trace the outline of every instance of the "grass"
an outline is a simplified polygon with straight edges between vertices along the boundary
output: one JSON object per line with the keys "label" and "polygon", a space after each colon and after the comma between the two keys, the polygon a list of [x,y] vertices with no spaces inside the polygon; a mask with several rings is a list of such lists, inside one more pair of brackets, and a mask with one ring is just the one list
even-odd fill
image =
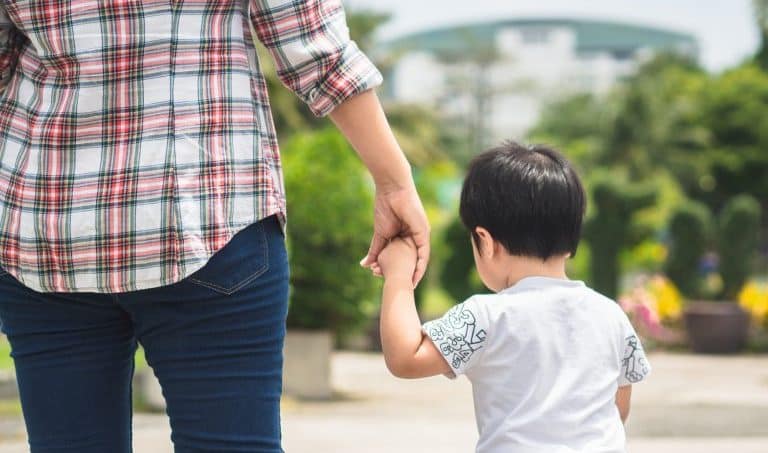
{"label": "grass", "polygon": [[0,371],[10,371],[14,368],[12,359],[10,356],[10,346],[5,336],[0,335]]}
{"label": "grass", "polygon": [[148,367],[143,349],[143,348],[139,347],[136,352],[135,359],[135,370],[137,371],[142,370]]}

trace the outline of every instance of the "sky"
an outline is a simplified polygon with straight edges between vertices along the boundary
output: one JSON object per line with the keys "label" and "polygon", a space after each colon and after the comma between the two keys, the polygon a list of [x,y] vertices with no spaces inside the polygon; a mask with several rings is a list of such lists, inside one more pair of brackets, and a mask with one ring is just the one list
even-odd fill
{"label": "sky", "polygon": [[655,26],[693,34],[699,41],[701,63],[711,71],[720,71],[739,63],[756,51],[759,40],[750,0],[470,0],[343,0],[347,10],[368,9],[393,13],[393,19],[380,30],[379,38],[386,40],[411,32],[447,25],[486,20],[527,17],[569,17],[617,20],[638,24]]}

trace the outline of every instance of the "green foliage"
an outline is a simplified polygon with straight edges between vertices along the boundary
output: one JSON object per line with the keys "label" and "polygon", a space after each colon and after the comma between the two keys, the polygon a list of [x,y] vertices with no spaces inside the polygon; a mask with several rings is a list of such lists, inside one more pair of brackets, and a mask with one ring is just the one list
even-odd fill
{"label": "green foliage", "polygon": [[768,71],[768,30],[762,30],[761,33],[761,42],[760,47],[755,57],[756,64],[760,66],[763,70]]}
{"label": "green foliage", "polygon": [[611,103],[596,98],[588,94],[576,94],[578,95],[559,100],[545,108],[538,123],[530,133],[530,141],[536,143],[550,143],[561,151],[580,168],[591,168],[600,163],[606,140],[609,134],[610,123],[613,116]]}
{"label": "green foliage", "polygon": [[[708,74],[689,61],[667,54],[649,61],[608,95],[599,98],[582,94],[560,101],[545,110],[540,123],[532,132],[536,140],[543,139],[560,147],[582,172],[589,193],[599,192],[591,174],[596,168],[613,174],[626,175],[631,181],[646,181],[656,187],[659,195],[653,208],[634,213],[631,226],[660,234],[667,226],[673,208],[688,199],[704,203],[710,212],[720,212],[729,200],[741,194],[747,194],[761,201],[762,209],[768,208],[768,127],[768,72],[753,64],[746,64],[720,74]],[[599,225],[599,212],[586,228],[593,253],[592,279],[610,290],[618,268],[609,260],[600,265],[620,247],[624,266],[647,269],[656,265],[653,260],[642,263],[627,244],[592,244],[611,232],[610,225]],[[762,31],[768,30],[768,0],[760,0],[756,4]],[[684,291],[700,294],[703,289],[696,289],[688,283],[683,283]],[[673,261],[683,258],[673,250],[669,266],[679,266]],[[768,227],[765,216],[761,227]],[[692,281],[682,276],[676,280]],[[748,267],[751,259],[741,264]],[[616,227],[620,225],[615,214]]]}
{"label": "green foliage", "polygon": [[[655,235],[644,240],[633,247],[622,250],[620,256],[620,267],[627,273],[632,273],[636,272],[653,274],[662,272],[667,254],[667,248],[665,244],[661,242],[658,236]],[[638,224],[640,222],[638,213]],[[647,228],[646,231],[651,231]]]}
{"label": "green foliage", "polygon": [[661,55],[644,65],[634,74],[607,96],[596,97],[586,94],[580,94],[559,101],[546,108],[538,125],[533,129],[532,136],[537,141],[543,139],[564,149],[568,156],[582,169],[591,169],[597,166],[616,168],[626,172],[632,178],[651,178],[659,168],[668,168],[674,171],[675,176],[686,181],[695,177],[701,163],[691,157],[707,143],[708,133],[701,125],[698,99],[704,92],[707,76],[689,60],[675,55]]}
{"label": "green foliage", "polygon": [[633,223],[635,213],[653,204],[656,198],[656,190],[646,185],[628,183],[615,175],[605,175],[594,182],[592,189],[592,204],[593,216],[585,223],[584,236],[590,244],[591,258],[590,272],[594,288],[609,297],[617,297],[620,271],[619,255],[622,249],[639,243],[651,233]]}
{"label": "green foliage", "polygon": [[[728,200],[720,215],[717,231],[717,249],[720,262],[719,269],[722,280],[721,299],[733,300],[750,275],[757,256],[757,250],[759,245],[761,206],[752,196],[742,195]],[[671,246],[665,270],[684,295],[690,298],[702,296],[704,292],[701,278],[698,273],[698,265],[706,250],[710,235],[710,226],[714,223],[709,210],[704,204],[697,202],[686,202],[680,206],[672,217],[669,227]]]}
{"label": "green foliage", "polygon": [[708,84],[706,92],[700,99],[702,120],[711,133],[711,141],[707,149],[699,157],[707,163],[698,184],[690,187],[689,195],[708,204],[714,213],[719,211],[729,199],[741,194],[748,194],[760,200],[768,200],[768,152],[768,130],[765,126],[768,122],[768,74],[754,66],[747,65],[727,72],[715,78]]}
{"label": "green foliage", "polygon": [[652,178],[659,168],[668,168],[682,184],[691,184],[702,164],[693,158],[707,144],[708,132],[702,125],[699,116],[699,106],[696,100],[700,98],[705,87],[706,75],[689,60],[673,55],[662,55],[644,65],[614,94],[616,107],[600,164],[626,169],[632,178]]}
{"label": "green foliage", "polygon": [[444,242],[447,247],[446,258],[440,276],[440,281],[443,288],[456,303],[461,302],[474,294],[481,293],[484,289],[476,273],[470,235],[458,217],[446,229],[444,236]]}
{"label": "green foliage", "polygon": [[286,187],[289,205],[288,240],[292,268],[291,277],[291,300],[288,322],[289,327],[312,329],[330,329],[339,337],[361,326],[366,318],[365,305],[375,298],[377,283],[358,263],[367,250],[372,230],[373,190],[363,167],[348,144],[340,134],[332,130],[326,130],[295,135],[283,149]]}
{"label": "green foliage", "polygon": [[[458,171],[454,163],[448,160],[440,159],[419,167],[414,167],[414,178],[418,192],[426,211],[432,230],[432,238],[442,238],[446,223],[454,217],[455,192],[460,188],[460,182],[457,177]],[[421,312],[427,299],[439,283],[441,271],[449,245],[440,240],[432,240],[430,263],[424,278],[416,288],[415,297],[417,309]]]}
{"label": "green foliage", "polygon": [[756,63],[764,70],[768,70],[768,0],[753,0],[754,7],[756,15],[758,27],[761,38],[761,44],[755,58]]}
{"label": "green foliage", "polygon": [[720,271],[723,281],[723,291],[722,295],[732,301],[749,276],[757,254],[760,226],[761,209],[760,204],[752,197],[743,195],[732,198],[725,206],[720,216],[720,225],[718,236],[720,263]]}
{"label": "green foliage", "polygon": [[588,242],[584,241],[581,241],[578,247],[577,253],[574,257],[567,261],[566,266],[567,274],[571,280],[591,281],[590,271],[591,255],[591,250]]}
{"label": "green foliage", "polygon": [[669,231],[671,243],[665,269],[666,274],[684,295],[690,298],[700,297],[702,288],[701,276],[698,270],[700,261],[707,247],[710,226],[712,222],[712,217],[708,208],[700,202],[689,201],[680,205],[671,217]]}
{"label": "green foliage", "polygon": [[417,167],[423,167],[435,162],[446,160],[444,143],[448,139],[444,136],[445,131],[434,111],[421,105],[405,104],[389,104],[386,110],[388,121],[393,130],[398,142],[412,164]]}

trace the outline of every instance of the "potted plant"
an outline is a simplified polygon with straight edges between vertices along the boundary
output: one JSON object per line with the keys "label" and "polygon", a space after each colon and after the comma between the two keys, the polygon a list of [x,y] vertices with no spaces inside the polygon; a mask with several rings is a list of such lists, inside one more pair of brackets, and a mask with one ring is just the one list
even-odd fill
{"label": "potted plant", "polygon": [[753,280],[744,285],[738,296],[739,304],[750,314],[753,321],[755,340],[753,344],[758,351],[768,352],[768,281],[758,282],[757,280]]}
{"label": "potted plant", "polygon": [[374,300],[377,282],[357,263],[368,248],[372,226],[372,186],[354,152],[335,130],[296,134],[284,148],[286,190],[288,197],[288,245],[291,267],[288,331],[285,347],[284,384],[285,392],[297,397],[317,399],[329,398],[332,394],[330,379],[331,352],[336,341],[360,327],[366,320],[366,302]]}
{"label": "potted plant", "polygon": [[638,276],[633,284],[618,300],[621,307],[630,318],[638,333],[643,339],[644,349],[649,350],[657,346],[674,347],[682,343],[683,337],[679,326],[682,315],[683,297],[673,283],[665,276],[658,274],[649,276],[645,275]]}
{"label": "potted plant", "polygon": [[[713,234],[708,228],[712,217],[705,206],[696,202],[689,202],[682,205],[673,216],[670,224],[671,246],[665,272],[690,300],[684,311],[685,326],[692,349],[700,353],[734,353],[743,350],[746,345],[749,329],[749,316],[736,302],[738,293],[748,278],[756,255],[760,228],[760,204],[750,196],[744,195],[731,198],[722,211]],[[721,285],[716,291],[707,291],[702,283],[700,264],[710,242],[716,247]],[[709,241],[714,236],[715,241]]]}

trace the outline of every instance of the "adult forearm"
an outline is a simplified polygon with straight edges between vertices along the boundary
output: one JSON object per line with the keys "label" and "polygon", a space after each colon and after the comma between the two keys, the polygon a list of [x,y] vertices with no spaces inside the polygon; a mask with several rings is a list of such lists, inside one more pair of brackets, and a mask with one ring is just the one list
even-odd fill
{"label": "adult forearm", "polygon": [[387,121],[378,98],[373,90],[369,90],[348,99],[333,110],[329,116],[351,144],[371,173],[378,188],[385,191],[406,188],[413,184],[409,164],[398,144]]}
{"label": "adult forearm", "polygon": [[421,325],[415,305],[413,289],[409,278],[405,276],[399,279],[385,279],[382,298],[381,321],[380,329],[381,333],[382,347],[386,363],[392,373],[399,376],[408,373],[408,369],[412,364],[422,342],[423,337]]}

